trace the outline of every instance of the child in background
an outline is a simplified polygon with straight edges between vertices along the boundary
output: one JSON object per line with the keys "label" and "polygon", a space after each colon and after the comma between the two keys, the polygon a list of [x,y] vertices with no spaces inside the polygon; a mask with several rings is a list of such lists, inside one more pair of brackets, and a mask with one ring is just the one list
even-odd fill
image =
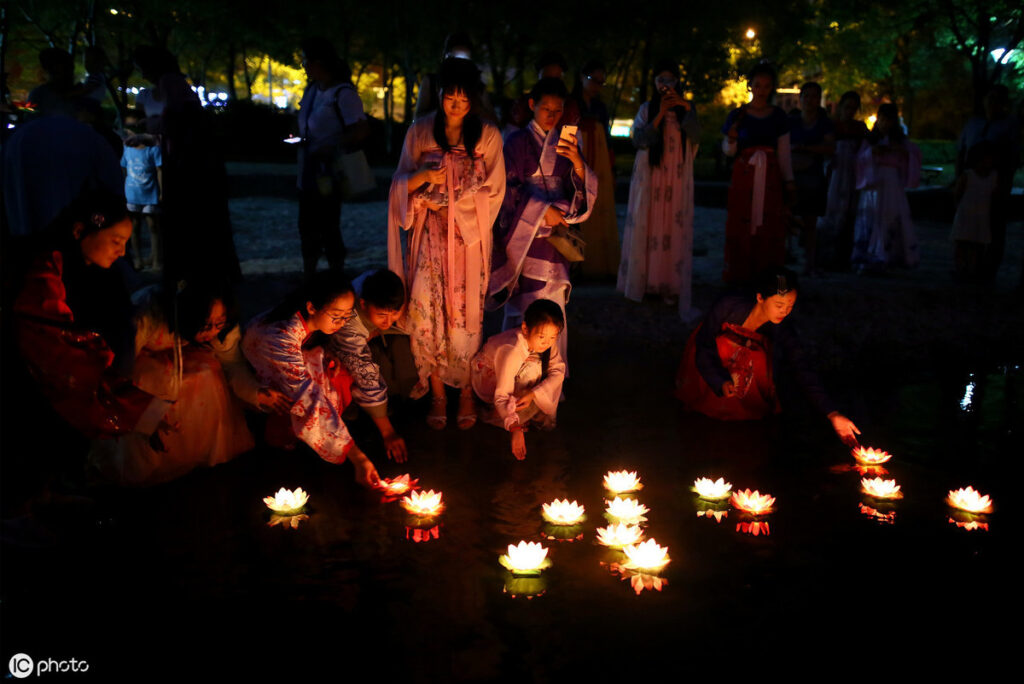
{"label": "child in background", "polygon": [[483,414],[484,421],[503,427],[511,433],[511,448],[516,459],[523,460],[526,454],[524,430],[531,422],[542,429],[552,429],[555,425],[556,412],[566,371],[566,365],[559,351],[557,341],[564,328],[564,319],[560,305],[552,300],[538,298],[526,308],[521,326],[491,336],[472,360],[472,385],[478,397],[493,408]]}
{"label": "child in background", "polygon": [[986,250],[991,241],[991,206],[996,191],[997,175],[995,171],[996,147],[991,141],[981,141],[968,151],[965,172],[955,181],[954,190],[958,203],[952,229],[952,239],[954,243],[954,279],[958,282],[973,282],[979,278]]}
{"label": "child in background", "polygon": [[133,227],[133,231],[131,241],[134,265],[137,270],[147,266],[142,258],[140,236],[141,228],[140,223],[144,222],[149,231],[151,248],[148,266],[154,269],[161,269],[159,223],[158,225],[159,206],[162,196],[162,158],[160,148],[155,137],[147,134],[132,134],[126,129],[129,134],[124,143],[124,149],[121,162],[125,177],[125,196]]}

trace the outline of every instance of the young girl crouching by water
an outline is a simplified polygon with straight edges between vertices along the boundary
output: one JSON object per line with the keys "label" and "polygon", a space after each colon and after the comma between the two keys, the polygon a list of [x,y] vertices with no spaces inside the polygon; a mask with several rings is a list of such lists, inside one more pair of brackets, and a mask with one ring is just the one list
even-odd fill
{"label": "young girl crouching by water", "polygon": [[524,460],[526,453],[524,430],[531,423],[545,430],[554,427],[566,366],[558,349],[557,340],[564,328],[565,321],[560,306],[552,300],[539,299],[527,306],[521,326],[490,337],[473,359],[471,364],[472,386],[478,397],[493,408],[483,414],[484,421],[503,427],[511,433],[512,454],[519,460]]}

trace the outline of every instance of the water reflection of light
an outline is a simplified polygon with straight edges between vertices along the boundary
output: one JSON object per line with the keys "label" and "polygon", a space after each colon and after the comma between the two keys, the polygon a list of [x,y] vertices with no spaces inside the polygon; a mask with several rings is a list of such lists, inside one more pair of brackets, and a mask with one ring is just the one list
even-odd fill
{"label": "water reflection of light", "polygon": [[[662,591],[663,587],[668,586],[668,580],[657,574],[629,568],[622,564],[613,562],[607,565],[613,575],[618,575],[622,581],[629,581],[631,587],[638,596],[644,591]],[[602,562],[601,565],[605,566],[606,564]]]}
{"label": "water reflection of light", "polygon": [[552,564],[547,557],[548,549],[535,542],[520,541],[518,545],[508,545],[507,554],[499,556],[499,562],[512,573],[518,575],[537,575]]}
{"label": "water reflection of light", "polygon": [[869,447],[858,446],[853,451],[853,455],[857,462],[863,465],[878,465],[887,462],[892,458],[891,454],[882,450]]}
{"label": "water reflection of light", "polygon": [[756,515],[763,515],[771,512],[776,499],[767,493],[762,494],[757,490],[744,489],[733,493],[731,500],[732,505],[738,509]]}
{"label": "water reflection of light", "polygon": [[604,485],[606,489],[615,494],[637,491],[643,488],[636,471],[609,471],[604,478]]}
{"label": "water reflection of light", "polygon": [[523,598],[530,599],[541,596],[546,592],[547,586],[547,580],[542,576],[520,576],[509,574],[506,577],[502,592],[509,595],[513,598]]}
{"label": "water reflection of light", "polygon": [[972,487],[968,487],[949,491],[946,501],[949,505],[961,510],[977,514],[992,512],[992,503],[991,498],[987,495],[983,495]]}
{"label": "water reflection of light", "polygon": [[879,477],[873,479],[865,478],[861,479],[862,491],[870,496],[881,499],[895,499],[902,498],[901,488],[894,479],[884,480]]}
{"label": "water reflection of light", "polygon": [[757,536],[762,535],[767,537],[770,533],[770,527],[768,521],[755,520],[753,521],[741,521],[736,523],[736,531],[742,533]]}
{"label": "water reflection of light", "polygon": [[606,516],[617,522],[631,525],[635,525],[646,520],[645,514],[648,512],[648,508],[635,500],[617,497],[611,501],[607,501]]}
{"label": "water reflection of light", "polygon": [[980,519],[968,519],[958,520],[953,517],[948,517],[948,523],[953,524],[957,527],[969,531],[989,531],[989,526],[988,522]]}
{"label": "water reflection of light", "polygon": [[861,502],[859,506],[860,513],[883,524],[894,524],[896,516],[896,510],[890,506],[885,508],[885,510],[881,510],[865,503]]}
{"label": "water reflection of light", "polygon": [[294,491],[282,488],[272,496],[264,497],[263,501],[267,507],[276,513],[284,515],[289,515],[299,513],[306,504],[309,498],[308,493],[298,487]]}
{"label": "water reflection of light", "polygon": [[697,511],[697,517],[713,518],[717,523],[721,523],[723,519],[728,517],[728,510],[721,510],[708,509],[701,511]]}
{"label": "water reflection of light", "polygon": [[585,507],[579,504],[575,500],[569,503],[568,499],[562,500],[556,499],[550,503],[542,504],[542,517],[548,522],[557,525],[577,525],[585,520]]}
{"label": "water reflection of light", "polygon": [[414,491],[409,495],[403,498],[401,502],[402,507],[410,513],[417,516],[432,517],[439,515],[444,509],[444,505],[442,502],[442,492],[434,492],[432,489],[425,492],[421,491]]}
{"label": "water reflection of light", "polygon": [[542,537],[550,541],[571,542],[582,540],[584,536],[584,525],[565,525],[548,523],[543,526],[541,533]]}
{"label": "water reflection of light", "polygon": [[700,497],[710,500],[721,500],[729,497],[730,492],[732,488],[732,484],[724,481],[721,477],[714,481],[709,478],[703,477],[694,481],[694,489]]}
{"label": "water reflection of light", "polygon": [[405,526],[405,533],[406,539],[410,539],[414,542],[419,543],[438,539],[440,535],[440,525],[435,525],[428,528],[423,527]]}
{"label": "water reflection of light", "polygon": [[964,411],[970,411],[972,407],[973,394],[976,387],[976,383],[970,380],[965,387],[964,395],[960,402],[960,408]]}
{"label": "water reflection of light", "polygon": [[287,529],[298,529],[301,522],[308,520],[309,516],[305,514],[287,515],[276,514],[272,514],[268,522],[268,526],[272,527],[277,526],[281,526]]}
{"label": "water reflection of light", "polygon": [[598,528],[596,531],[598,542],[603,545],[614,548],[620,548],[627,545],[639,542],[643,537],[643,530],[637,525],[627,525],[620,523],[603,528]]}

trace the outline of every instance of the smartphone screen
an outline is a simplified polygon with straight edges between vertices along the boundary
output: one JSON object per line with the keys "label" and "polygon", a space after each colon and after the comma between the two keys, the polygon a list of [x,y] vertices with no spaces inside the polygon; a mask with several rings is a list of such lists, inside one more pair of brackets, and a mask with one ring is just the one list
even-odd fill
{"label": "smartphone screen", "polygon": [[298,136],[290,136],[292,137],[285,138],[282,142],[289,144],[295,144],[301,142],[302,138]]}

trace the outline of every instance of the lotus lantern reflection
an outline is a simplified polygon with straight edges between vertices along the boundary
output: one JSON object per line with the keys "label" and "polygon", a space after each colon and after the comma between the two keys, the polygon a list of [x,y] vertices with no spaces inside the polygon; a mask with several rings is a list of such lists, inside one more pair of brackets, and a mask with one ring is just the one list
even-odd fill
{"label": "lotus lantern reflection", "polygon": [[433,517],[439,515],[444,509],[444,505],[442,502],[442,492],[434,492],[432,489],[425,492],[421,491],[414,491],[402,499],[401,504],[404,509],[415,516],[428,517]]}
{"label": "lotus lantern reflection", "polygon": [[653,538],[637,545],[627,545],[622,549],[628,560],[622,565],[628,569],[651,571],[659,570],[669,563],[668,547],[661,547]]}
{"label": "lotus lantern reflection", "polygon": [[604,478],[604,485],[606,489],[616,494],[637,491],[643,488],[636,471],[609,471]]}
{"label": "lotus lantern reflection", "polygon": [[736,531],[742,533],[757,536],[761,535],[768,536],[770,533],[770,526],[768,522],[764,520],[755,520],[753,521],[742,521],[737,523],[736,527]]}
{"label": "lotus lantern reflection", "polygon": [[879,477],[871,479],[867,478],[862,478],[861,483],[863,492],[872,497],[882,499],[898,499],[903,497],[899,486],[894,479],[885,480]]}
{"label": "lotus lantern reflection", "polygon": [[543,504],[542,509],[542,515],[545,521],[557,525],[576,525],[584,521],[585,517],[585,510],[584,506],[580,505],[575,501],[561,500],[556,499],[550,503]]}
{"label": "lotus lantern reflection", "polygon": [[730,492],[732,488],[732,484],[724,481],[721,477],[714,481],[709,478],[703,477],[694,481],[694,489],[700,497],[709,500],[721,500],[729,497]]}
{"label": "lotus lantern reflection", "polygon": [[285,515],[275,513],[271,515],[267,524],[271,527],[280,526],[286,529],[298,529],[302,522],[309,519],[309,516],[305,514]]}
{"label": "lotus lantern reflection", "polygon": [[731,502],[734,507],[740,510],[756,515],[761,515],[770,513],[775,502],[775,498],[766,493],[762,494],[757,490],[752,491],[748,489],[732,492]]}
{"label": "lotus lantern reflection", "polygon": [[416,487],[418,483],[418,479],[410,479],[410,474],[404,474],[392,479],[385,478],[380,480],[378,487],[383,491],[386,496],[397,497],[405,494]]}
{"label": "lotus lantern reflection", "polygon": [[975,514],[986,514],[992,512],[992,503],[991,498],[987,495],[983,495],[969,486],[968,487],[949,491],[946,501],[952,507]]}
{"label": "lotus lantern reflection", "polygon": [[267,507],[278,514],[285,515],[290,515],[295,514],[301,511],[308,501],[309,497],[305,491],[298,487],[294,491],[282,488],[277,491],[274,496],[266,496],[263,500]]}
{"label": "lotus lantern reflection", "polygon": [[646,520],[645,514],[648,512],[648,508],[635,500],[616,497],[613,501],[607,501],[606,515],[614,521],[631,525],[635,525]]}
{"label": "lotus lantern reflection", "polygon": [[887,462],[892,458],[891,454],[882,450],[869,447],[858,446],[853,450],[853,454],[858,463],[865,465],[878,465]]}
{"label": "lotus lantern reflection", "polygon": [[603,528],[599,528],[596,530],[598,542],[603,545],[615,548],[636,544],[643,538],[643,530],[637,525],[631,526],[620,523]]}
{"label": "lotus lantern reflection", "polygon": [[518,545],[508,545],[508,553],[499,557],[499,562],[512,573],[520,575],[533,575],[538,574],[552,563],[547,559],[548,549],[535,542],[520,541]]}

